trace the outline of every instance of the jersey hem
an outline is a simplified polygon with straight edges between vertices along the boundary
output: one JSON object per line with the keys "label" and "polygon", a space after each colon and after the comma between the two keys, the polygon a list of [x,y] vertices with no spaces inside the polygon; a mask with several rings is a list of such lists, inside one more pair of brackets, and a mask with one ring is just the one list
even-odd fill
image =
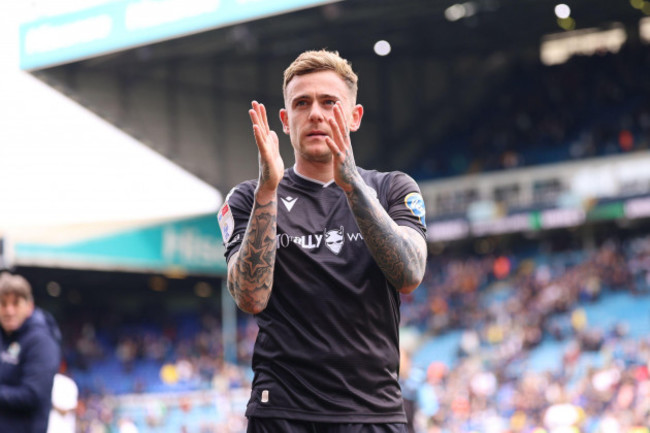
{"label": "jersey hem", "polygon": [[270,408],[266,410],[258,406],[246,409],[245,417],[266,418],[277,418],[311,422],[325,422],[348,423],[373,424],[388,423],[408,423],[404,413],[382,414],[362,414],[346,415],[338,413],[318,413],[306,412],[288,409]]}

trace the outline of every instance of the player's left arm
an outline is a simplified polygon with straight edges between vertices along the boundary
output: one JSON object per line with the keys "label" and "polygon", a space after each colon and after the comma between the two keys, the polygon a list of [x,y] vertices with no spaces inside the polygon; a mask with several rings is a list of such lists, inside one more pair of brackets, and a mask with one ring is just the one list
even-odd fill
{"label": "player's left arm", "polygon": [[334,176],[335,182],[345,191],[350,206],[365,242],[376,262],[390,283],[401,293],[410,293],[418,287],[424,276],[426,264],[427,248],[425,238],[412,227],[398,225],[383,207],[370,187],[365,184],[357,169],[352,150],[349,131],[358,129],[358,122],[350,121],[346,118],[342,104],[338,102],[334,108],[334,116],[329,121],[333,136],[327,138],[327,144],[332,152]]}
{"label": "player's left arm", "polygon": [[349,203],[365,242],[376,262],[390,283],[401,293],[409,293],[416,289],[422,281],[425,272],[427,251],[426,241],[421,233],[410,227],[398,225],[389,215],[375,196],[373,191],[362,181],[354,183],[354,187],[350,192],[346,191]]}

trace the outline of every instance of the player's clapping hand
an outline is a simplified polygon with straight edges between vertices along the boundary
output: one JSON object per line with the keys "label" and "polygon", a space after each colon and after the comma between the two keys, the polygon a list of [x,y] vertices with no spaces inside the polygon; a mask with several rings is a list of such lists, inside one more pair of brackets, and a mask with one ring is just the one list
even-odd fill
{"label": "player's clapping hand", "polygon": [[333,163],[333,177],[335,181],[341,188],[347,192],[351,191],[355,182],[359,180],[359,175],[356,166],[352,149],[350,135],[350,129],[343,111],[343,105],[339,100],[333,108],[334,116],[328,120],[332,133],[332,137],[327,137],[326,142],[332,153]]}
{"label": "player's clapping hand", "polygon": [[252,122],[255,139],[258,148],[259,162],[259,188],[269,191],[275,191],[284,174],[284,163],[279,151],[279,140],[277,134],[269,127],[266,110],[264,105],[252,100],[252,108],[248,111]]}

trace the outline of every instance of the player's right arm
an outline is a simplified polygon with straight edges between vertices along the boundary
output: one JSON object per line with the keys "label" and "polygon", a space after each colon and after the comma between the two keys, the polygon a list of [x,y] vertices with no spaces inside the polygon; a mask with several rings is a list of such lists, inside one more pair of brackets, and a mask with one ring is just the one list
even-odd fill
{"label": "player's right arm", "polygon": [[269,128],[265,107],[254,101],[249,112],[252,123],[259,156],[259,176],[252,210],[240,248],[230,259],[228,265],[228,288],[240,310],[253,314],[259,313],[265,309],[271,294],[276,251],[277,215],[277,188],[284,174],[284,164],[279,152],[279,141],[276,133]]}

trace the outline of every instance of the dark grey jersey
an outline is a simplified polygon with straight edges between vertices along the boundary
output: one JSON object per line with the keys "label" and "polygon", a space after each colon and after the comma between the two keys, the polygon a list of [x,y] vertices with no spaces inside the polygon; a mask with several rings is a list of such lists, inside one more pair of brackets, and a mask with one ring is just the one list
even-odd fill
{"label": "dark grey jersey", "polygon": [[[259,329],[252,362],[254,373],[253,389],[246,416],[273,417],[325,422],[365,423],[406,422],[398,380],[399,352],[398,330],[400,297],[398,292],[387,281],[365,244],[343,191],[333,182],[325,185],[302,177],[292,168],[286,170],[278,189],[277,250],[272,291],[266,310],[255,316]],[[411,227],[425,235],[424,208],[418,185],[408,176],[399,172],[382,173],[358,168],[362,178],[376,193],[381,204],[397,224]],[[228,259],[239,249],[252,209],[257,181],[246,181],[232,189],[219,215]]]}

